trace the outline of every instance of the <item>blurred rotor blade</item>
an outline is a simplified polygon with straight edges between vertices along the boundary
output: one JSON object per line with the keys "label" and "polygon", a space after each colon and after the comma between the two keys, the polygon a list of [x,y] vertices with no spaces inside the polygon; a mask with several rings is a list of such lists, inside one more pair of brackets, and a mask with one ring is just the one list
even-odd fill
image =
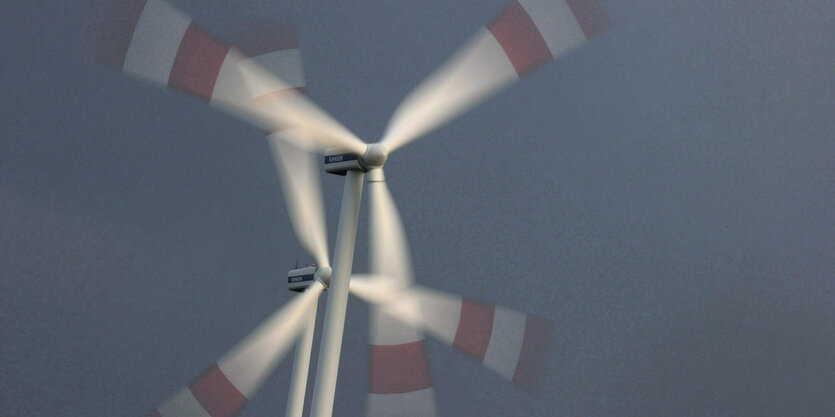
{"label": "blurred rotor blade", "polygon": [[308,323],[307,318],[324,288],[320,283],[316,282],[303,293],[274,313],[241,342],[190,384],[171,396],[152,412],[150,416],[169,417],[231,417],[237,414],[255,394],[266,378],[287,352],[298,336],[302,328]]}
{"label": "blurred rotor blade", "polygon": [[608,28],[609,22],[606,12],[595,0],[514,0],[491,22],[480,30],[469,42],[410,93],[397,108],[389,122],[381,142],[391,151],[395,150],[441,126],[543,65],[562,56]]}
{"label": "blurred rotor blade", "polygon": [[304,142],[297,140],[306,132],[296,129],[287,129],[275,133],[267,138],[272,152],[272,155],[284,193],[285,200],[293,228],[300,244],[315,261],[317,265],[324,267],[330,266],[329,262],[326,230],[318,163],[312,154],[298,147],[295,143]]}
{"label": "blurred rotor blade", "polygon": [[[238,62],[247,58],[242,52],[220,41],[174,6],[163,0],[118,0],[107,4],[102,17],[96,20],[94,29],[98,35],[92,52],[95,61],[157,85],[171,88],[212,104],[239,102],[242,109],[248,100],[238,72]],[[299,55],[294,40],[287,41],[280,38],[277,50],[288,50],[284,55]],[[258,120],[256,114],[234,113],[253,122]],[[272,51],[260,51],[266,56]]]}
{"label": "blurred rotor blade", "polygon": [[369,383],[366,407],[366,417],[394,417],[406,415],[418,417],[431,417],[436,415],[434,390],[429,372],[428,362],[426,357],[424,336],[419,328],[403,324],[397,316],[390,314],[384,306],[371,306],[370,317],[369,350]]}
{"label": "blurred rotor blade", "polygon": [[380,303],[386,312],[408,326],[416,326],[430,334],[434,338],[458,349],[480,362],[489,369],[529,390],[537,388],[539,371],[544,367],[549,325],[543,319],[507,308],[473,301],[454,294],[419,286],[403,289],[391,284],[386,277],[371,275],[353,275],[351,281],[351,289],[353,294],[373,304]]}
{"label": "blurred rotor blade", "polygon": [[[425,352],[425,342],[421,331],[417,327],[405,325],[388,311],[384,304],[376,304],[370,308],[369,359],[369,384],[366,409],[367,417],[394,417],[406,414],[412,416],[431,417],[436,415],[435,396]],[[368,184],[370,204],[369,215],[370,237],[369,262],[371,273],[387,277],[390,285],[401,288],[411,285],[413,276],[408,246],[399,213],[388,189],[382,169],[373,169],[368,174]]]}
{"label": "blurred rotor blade", "polygon": [[[243,50],[257,50],[261,55],[250,58],[241,51],[222,42],[198,25],[188,16],[164,0],[121,0],[109,3],[104,17],[96,21],[94,29],[97,36],[92,53],[96,61],[152,83],[184,92],[245,120],[268,132],[290,127],[303,127],[318,134],[309,138],[318,149],[332,146],[360,153],[366,149],[361,141],[297,91],[303,84],[302,74],[292,74],[285,80],[280,79],[262,67],[280,61],[291,61],[299,58],[295,36],[291,39],[276,39],[275,48],[265,52],[262,46],[272,44],[267,41],[253,49],[249,44]],[[287,31],[276,30],[274,38],[283,36]],[[273,114],[278,109],[282,114]]]}
{"label": "blurred rotor blade", "polygon": [[[317,162],[311,154],[313,141],[305,136],[306,131],[296,128],[288,128],[276,132],[267,137],[273,159],[284,193],[284,198],[293,229],[300,244],[318,266],[329,266],[324,214]],[[260,24],[256,21],[249,25],[236,38],[236,45],[246,45],[245,52],[266,69],[282,79],[291,81],[294,87],[289,90],[282,90],[287,94],[303,94],[305,85],[303,65],[298,48],[298,39],[294,25],[289,17],[277,22],[273,19]]]}
{"label": "blurred rotor blade", "polygon": [[[249,96],[253,101],[246,111],[253,111],[270,122],[273,129],[298,128],[310,132],[306,137],[315,148],[321,151],[331,147],[362,155],[366,148],[365,144],[346,128],[318,107],[303,94],[294,93],[286,83],[276,77],[256,62],[249,60],[239,61],[237,71]],[[236,106],[237,102],[231,102],[231,106]],[[291,90],[290,94],[284,93]]]}
{"label": "blurred rotor blade", "polygon": [[[359,274],[355,273],[351,275],[350,286],[350,292],[354,295],[372,305],[377,305],[390,304],[393,306],[394,301],[403,301],[410,302],[415,300],[406,297],[402,286],[393,284],[393,280],[385,276],[374,274]],[[407,313],[397,313],[396,315],[401,318],[405,318]],[[418,325],[422,325],[416,318],[411,324]],[[415,317],[419,317],[416,313]]]}
{"label": "blurred rotor blade", "polygon": [[368,180],[369,208],[370,270],[372,274],[387,276],[402,286],[410,285],[413,281],[413,276],[408,244],[400,215],[388,188],[382,168],[370,170],[367,176]]}

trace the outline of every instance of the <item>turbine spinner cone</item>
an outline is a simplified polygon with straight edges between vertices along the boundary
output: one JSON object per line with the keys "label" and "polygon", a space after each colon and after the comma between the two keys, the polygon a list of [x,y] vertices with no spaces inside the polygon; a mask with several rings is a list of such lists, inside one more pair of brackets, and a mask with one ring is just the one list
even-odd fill
{"label": "turbine spinner cone", "polygon": [[319,281],[323,283],[326,288],[330,287],[329,286],[332,273],[332,267],[319,267],[316,271],[314,275],[314,279]]}
{"label": "turbine spinner cone", "polygon": [[388,155],[388,149],[383,145],[378,143],[368,144],[365,152],[361,158],[363,166],[369,169],[382,167],[386,162]]}

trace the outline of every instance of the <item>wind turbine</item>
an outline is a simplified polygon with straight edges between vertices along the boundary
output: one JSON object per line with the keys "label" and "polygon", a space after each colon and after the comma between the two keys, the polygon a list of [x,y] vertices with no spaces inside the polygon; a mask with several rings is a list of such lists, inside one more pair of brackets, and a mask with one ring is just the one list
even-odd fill
{"label": "wind turbine", "polygon": [[[152,414],[166,416],[230,416],[236,414],[256,391],[271,370],[281,359],[300,332],[287,407],[287,416],[302,416],[318,297],[326,287],[330,272],[320,187],[316,178],[316,164],[310,153],[293,144],[305,145],[303,130],[267,116],[258,106],[276,99],[292,100],[307,108],[310,118],[327,119],[303,98],[304,79],[297,39],[291,22],[281,19],[271,22],[255,39],[250,35],[240,50],[222,43],[168,2],[157,0],[122,2],[96,23],[104,25],[96,28],[100,37],[93,52],[96,61],[147,81],[183,92],[247,120],[272,133],[268,139],[287,200],[288,210],[299,242],[319,265],[315,272],[316,283],[304,285],[305,293],[272,315],[245,339],[199,377],[163,402]],[[262,67],[281,76],[281,80],[254,87],[243,79],[242,66],[250,69]],[[310,202],[305,196],[311,193],[318,197]]]}
{"label": "wind turbine", "polygon": [[[433,297],[421,289],[405,292],[411,281],[404,238],[387,240],[383,229],[403,231],[387,188],[382,170],[389,154],[446,123],[547,63],[575,49],[607,29],[610,24],[605,10],[594,0],[513,0],[454,55],[414,89],[394,111],[380,143],[367,145],[363,153],[328,150],[325,157],[325,170],[332,173],[368,172],[371,187],[379,196],[371,206],[381,214],[372,215],[371,222],[383,222],[372,231],[372,272],[394,275],[384,279],[358,283],[353,286],[358,292],[367,283],[368,291],[361,291],[369,300],[375,291],[382,292],[387,283],[395,288],[388,302],[372,310],[372,337],[378,338],[373,346],[405,346],[409,347],[372,349],[372,368],[375,362],[374,351],[388,352],[382,355],[422,358],[421,335],[416,330],[393,336],[389,333],[391,318],[406,319],[469,353],[478,359],[486,360],[485,331],[472,332],[480,336],[467,336],[467,330],[459,340],[457,328],[453,331],[445,320],[455,316],[455,306],[460,305],[459,324],[473,319],[473,326],[495,320],[497,311],[501,312],[503,326],[520,325],[521,316],[440,295]],[[423,415],[434,414],[434,398],[428,378],[417,377],[394,389],[375,391],[373,370],[369,405],[381,415],[396,415],[406,408],[389,405],[400,403]],[[335,353],[337,362],[320,363],[312,414],[316,417],[331,417],[339,352]],[[525,379],[489,359],[486,364],[506,376],[516,379]],[[381,359],[381,365],[389,366],[405,361]],[[402,370],[409,375],[421,375],[422,369]],[[373,255],[394,247],[389,255]],[[344,320],[344,310],[337,324],[340,328]],[[329,300],[343,294],[332,293]],[[526,317],[522,328],[529,328]],[[418,359],[409,363],[426,363]],[[410,307],[391,308],[398,305]]]}
{"label": "wind turbine", "polygon": [[[181,14],[160,0],[143,1],[128,26],[134,29],[128,38],[128,47],[118,66],[129,73],[194,94],[269,131],[284,129],[295,134],[278,133],[283,139],[307,151],[326,150],[325,171],[347,175],[331,275],[323,262],[305,293],[265,325],[270,329],[280,324],[280,335],[294,338],[299,330],[297,312],[310,308],[310,301],[326,286],[330,287],[312,414],[317,417],[332,415],[335,388],[364,173],[368,172],[371,183],[382,183],[382,169],[389,153],[430,132],[549,61],[581,45],[604,30],[608,24],[605,14],[592,0],[514,0],[454,56],[414,90],[394,112],[381,143],[365,144],[302,95],[282,92],[293,88],[272,75],[253,59],[243,59],[242,54],[221,45]],[[269,353],[268,359],[258,361],[270,369],[286,350],[286,340],[266,350],[260,331],[222,359],[216,368],[245,396],[252,394],[263,379],[264,372],[247,353]],[[387,283],[379,280],[359,282],[356,288],[373,285],[392,299],[413,301],[405,304],[428,305],[444,296],[426,296],[426,290],[410,288],[400,269],[399,285],[385,292]],[[308,230],[312,220],[294,211],[295,203],[288,202],[295,229],[303,246],[316,258],[323,259],[318,230]],[[420,313],[414,324],[452,340],[454,346],[480,346],[474,342],[457,344],[458,332],[427,324],[429,315]],[[474,305],[448,298],[441,306],[460,305],[459,324],[471,316],[463,310],[479,311]],[[243,389],[234,384],[242,368],[256,376]],[[204,73],[207,67],[212,69],[215,81],[206,83],[205,77],[182,76],[196,72]],[[386,306],[383,314],[401,319],[414,316]],[[213,368],[197,381],[215,378],[218,372]],[[496,316],[488,310],[480,316]],[[234,407],[223,413],[238,411]],[[296,191],[305,187],[294,185]]]}

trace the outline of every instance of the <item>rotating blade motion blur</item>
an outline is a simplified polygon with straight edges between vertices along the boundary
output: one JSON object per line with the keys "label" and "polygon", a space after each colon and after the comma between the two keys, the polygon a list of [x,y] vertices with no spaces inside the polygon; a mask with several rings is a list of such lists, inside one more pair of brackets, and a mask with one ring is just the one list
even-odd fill
{"label": "rotating blade motion blur", "polygon": [[94,45],[93,56],[96,61],[157,85],[169,87],[195,97],[253,124],[267,132],[293,127],[316,133],[305,137],[308,146],[321,150],[330,146],[360,153],[365,145],[344,127],[299,92],[295,80],[282,80],[263,67],[273,56],[248,57],[243,51],[220,41],[196,23],[187,15],[164,0],[125,0],[109,3],[104,17],[96,26],[98,35]]}
{"label": "rotating blade motion blur", "polygon": [[450,121],[549,62],[559,58],[607,29],[609,22],[606,12],[595,0],[515,0],[508,3],[502,12],[472,37],[463,47],[413,90],[397,108],[389,121],[381,142],[392,152]]}
{"label": "rotating blade motion blur", "polygon": [[231,417],[237,414],[256,393],[270,373],[286,354],[300,332],[308,323],[307,319],[311,310],[316,308],[316,303],[325,286],[315,282],[302,294],[298,296],[270,316],[248,336],[192,382],[170,397],[154,410],[153,415],[164,417],[203,417],[207,415],[218,417]]}

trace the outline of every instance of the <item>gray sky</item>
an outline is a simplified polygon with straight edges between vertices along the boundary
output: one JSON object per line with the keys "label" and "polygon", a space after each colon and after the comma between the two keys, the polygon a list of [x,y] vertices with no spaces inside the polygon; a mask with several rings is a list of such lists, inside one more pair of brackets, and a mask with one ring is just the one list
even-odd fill
{"label": "gray sky", "polygon": [[[835,413],[835,255],[835,158],[832,59],[835,54],[835,5],[824,1],[606,1],[615,26],[586,47],[541,70],[470,113],[390,157],[385,173],[408,232],[419,283],[544,316],[555,325],[543,394],[535,397],[500,379],[464,355],[436,342],[428,342],[429,359],[441,415],[540,416],[743,416],[827,416]],[[293,237],[267,147],[258,131],[187,97],[149,86],[83,60],[80,46],[91,21],[91,2],[29,2],[0,5],[0,111],[0,416],[50,416],[143,415],[218,358],[290,296],[283,283],[287,269],[307,260]],[[500,9],[504,1],[407,2],[311,0],[297,12],[309,95],[366,141],[378,139],[394,107],[408,91]],[[362,415],[367,379],[367,309],[354,299],[349,305],[335,415]],[[222,38],[279,5],[270,1],[173,1]],[[241,415],[268,416],[283,414],[290,368],[287,360]],[[334,237],[342,178],[324,177],[330,236]],[[364,271],[367,254],[363,217],[354,270]]]}

